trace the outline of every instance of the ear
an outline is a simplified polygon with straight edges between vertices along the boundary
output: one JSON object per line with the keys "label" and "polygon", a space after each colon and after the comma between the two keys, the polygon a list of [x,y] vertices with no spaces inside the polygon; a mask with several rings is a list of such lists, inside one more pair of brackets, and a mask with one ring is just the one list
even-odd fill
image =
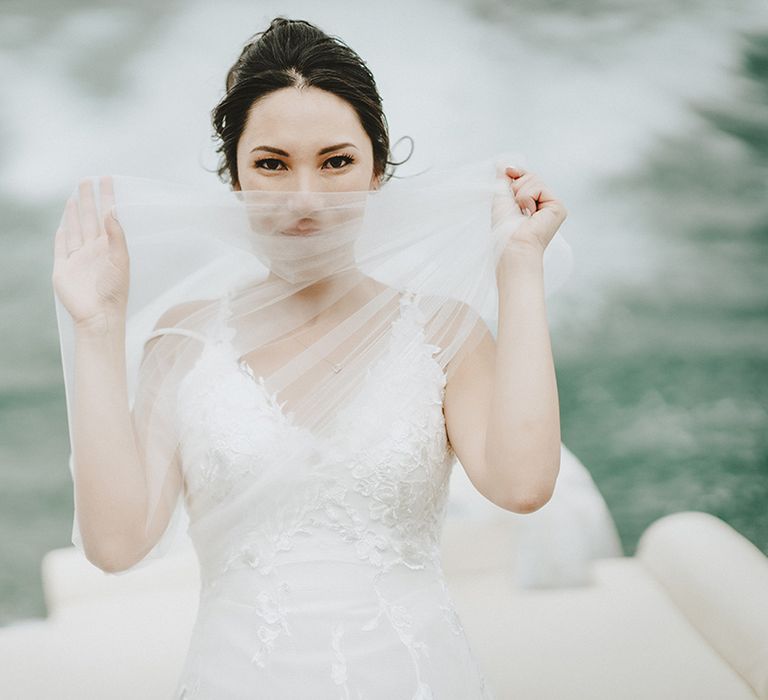
{"label": "ear", "polygon": [[377,175],[373,175],[370,182],[369,186],[369,190],[378,190],[381,185],[381,178]]}
{"label": "ear", "polygon": [[241,188],[239,182],[235,183],[234,183],[232,187],[233,191],[241,191]]}

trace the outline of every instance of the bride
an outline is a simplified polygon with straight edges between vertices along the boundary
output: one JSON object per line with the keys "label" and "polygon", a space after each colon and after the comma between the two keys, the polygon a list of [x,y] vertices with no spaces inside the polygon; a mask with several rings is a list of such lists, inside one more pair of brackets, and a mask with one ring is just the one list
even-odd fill
{"label": "bride", "polygon": [[[158,549],[182,503],[201,567],[201,603],[176,698],[303,698],[462,699],[492,697],[474,658],[446,587],[438,551],[453,454],[479,493],[503,510],[529,515],[550,501],[558,477],[561,451],[558,394],[545,310],[543,253],[567,215],[564,206],[536,174],[511,166],[497,171],[504,190],[493,195],[493,226],[516,222],[491,255],[498,327],[495,338],[468,300],[480,288],[476,274],[489,258],[445,212],[434,209],[432,230],[391,224],[392,208],[371,209],[376,197],[392,188],[387,125],[373,76],[356,52],[311,24],[278,17],[246,46],[226,77],[226,94],[212,113],[222,159],[219,174],[232,185],[226,206],[188,200],[179,205],[194,223],[235,204],[247,212],[245,234],[228,238],[227,224],[208,228],[243,254],[243,240],[265,273],[242,276],[235,285],[201,299],[202,286],[190,283],[171,303],[158,292],[150,332],[144,334],[136,388],[129,387],[130,358],[126,356],[129,281],[139,258],[129,254],[131,216],[145,214],[148,230],[162,218],[162,198],[120,210],[120,177],[84,180],[68,203],[55,239],[54,288],[72,323],[74,372],[69,403],[77,529],[85,556],[103,571],[118,573],[139,565]],[[380,260],[419,249],[403,275],[371,274]],[[169,224],[153,243],[173,241],[179,267],[192,241]],[[408,207],[407,189],[392,200]],[[423,187],[425,198],[440,188]]]}

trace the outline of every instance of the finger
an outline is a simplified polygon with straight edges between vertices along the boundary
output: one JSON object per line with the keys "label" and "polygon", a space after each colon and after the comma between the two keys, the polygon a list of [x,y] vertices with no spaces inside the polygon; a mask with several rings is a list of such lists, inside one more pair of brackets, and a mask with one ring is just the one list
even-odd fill
{"label": "finger", "polygon": [[79,216],[77,205],[74,199],[71,196],[66,202],[64,215],[66,235],[66,242],[68,254],[72,252],[83,245],[82,234],[81,236]]}
{"label": "finger", "polygon": [[531,208],[531,212],[535,213],[537,209],[541,209],[544,204],[550,202],[557,202],[558,200],[549,188],[538,178],[533,178],[520,187],[516,195],[521,202],[521,208],[523,208],[523,203],[527,206]]}
{"label": "finger", "polygon": [[114,206],[105,214],[104,221],[105,231],[110,243],[110,247],[118,254],[127,254],[127,246],[123,230],[120,224],[115,217],[114,212]]}
{"label": "finger", "polygon": [[66,220],[67,206],[66,201],[60,219],[54,234],[54,261],[62,258],[66,258],[67,252],[67,237]]}
{"label": "finger", "polygon": [[539,210],[543,201],[555,200],[553,196],[546,188],[536,174],[527,171],[523,168],[512,166],[503,166],[496,172],[505,174],[510,180],[510,186],[515,203],[523,215],[531,216]]}
{"label": "finger", "polygon": [[505,172],[512,177],[515,178],[521,177],[526,174],[527,171],[525,169],[512,166],[508,166],[505,168]]}
{"label": "finger", "polygon": [[114,183],[111,176],[104,176],[100,178],[99,184],[101,199],[102,222],[104,230],[107,236],[120,247],[124,247],[124,237],[122,229],[116,217],[114,187]]}
{"label": "finger", "polygon": [[529,216],[537,212],[539,202],[538,201],[539,190],[527,186],[517,193],[516,198],[518,205],[523,213]]}
{"label": "finger", "polygon": [[507,178],[512,178],[510,181],[510,186],[514,194],[517,195],[523,187],[537,181],[537,176],[532,173],[524,172],[522,175],[514,176],[507,174]]}
{"label": "finger", "polygon": [[89,179],[81,181],[79,185],[79,213],[80,217],[83,243],[93,240],[98,237],[100,228],[97,214],[94,190],[92,181]]}
{"label": "finger", "polygon": [[519,197],[513,193],[512,200],[519,211],[521,215],[526,215],[528,212],[525,211],[525,202]]}
{"label": "finger", "polygon": [[506,177],[514,180],[524,176],[527,172],[525,169],[507,165],[502,162],[496,161],[496,171],[497,177]]}
{"label": "finger", "polygon": [[103,220],[106,221],[106,217],[111,217],[111,211],[115,203],[113,178],[110,176],[102,176],[99,180],[100,204],[100,210],[103,216]]}
{"label": "finger", "polygon": [[533,174],[529,174],[517,181],[517,186],[513,188],[515,200],[523,213],[529,215],[535,213],[538,207],[539,196],[544,185]]}
{"label": "finger", "polygon": [[105,232],[110,242],[110,247],[114,246],[114,251],[119,255],[127,255],[127,246],[123,230],[116,216],[114,188],[114,183],[111,176],[103,176],[100,180],[100,192],[102,196],[102,212],[104,212],[103,223]]}
{"label": "finger", "polygon": [[57,228],[54,237],[54,261],[65,260],[67,257],[67,251],[66,230],[63,224]]}

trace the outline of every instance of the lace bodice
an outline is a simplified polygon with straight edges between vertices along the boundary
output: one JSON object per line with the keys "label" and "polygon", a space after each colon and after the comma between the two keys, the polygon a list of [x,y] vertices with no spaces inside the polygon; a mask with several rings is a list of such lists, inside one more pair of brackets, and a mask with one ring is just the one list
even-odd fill
{"label": "lace bodice", "polygon": [[246,363],[237,359],[225,318],[206,335],[200,356],[179,387],[177,416],[190,534],[201,562],[200,608],[177,698],[376,698],[418,700],[489,698],[446,587],[440,561],[439,545],[453,455],[446,434],[443,411],[445,375],[433,356],[440,348],[425,341],[422,313],[414,296],[402,297],[399,316],[391,325],[388,351],[369,368],[359,392],[335,415],[330,437],[320,437],[300,426]]}

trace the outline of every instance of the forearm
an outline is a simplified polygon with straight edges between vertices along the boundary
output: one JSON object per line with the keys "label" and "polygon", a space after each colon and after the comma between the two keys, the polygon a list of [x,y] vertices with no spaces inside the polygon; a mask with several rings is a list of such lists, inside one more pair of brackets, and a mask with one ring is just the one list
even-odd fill
{"label": "forearm", "polygon": [[542,255],[537,252],[525,252],[507,256],[498,267],[499,311],[494,382],[488,417],[485,447],[486,463],[492,477],[516,502],[538,504],[549,500],[559,470],[561,441],[557,384],[546,314]]}
{"label": "forearm", "polygon": [[137,451],[127,395],[125,343],[125,324],[119,319],[106,319],[107,323],[78,328],[76,332],[74,378],[73,455],[77,514],[84,547],[89,559],[95,563],[107,563],[138,546],[146,510],[146,490],[145,477]]}

